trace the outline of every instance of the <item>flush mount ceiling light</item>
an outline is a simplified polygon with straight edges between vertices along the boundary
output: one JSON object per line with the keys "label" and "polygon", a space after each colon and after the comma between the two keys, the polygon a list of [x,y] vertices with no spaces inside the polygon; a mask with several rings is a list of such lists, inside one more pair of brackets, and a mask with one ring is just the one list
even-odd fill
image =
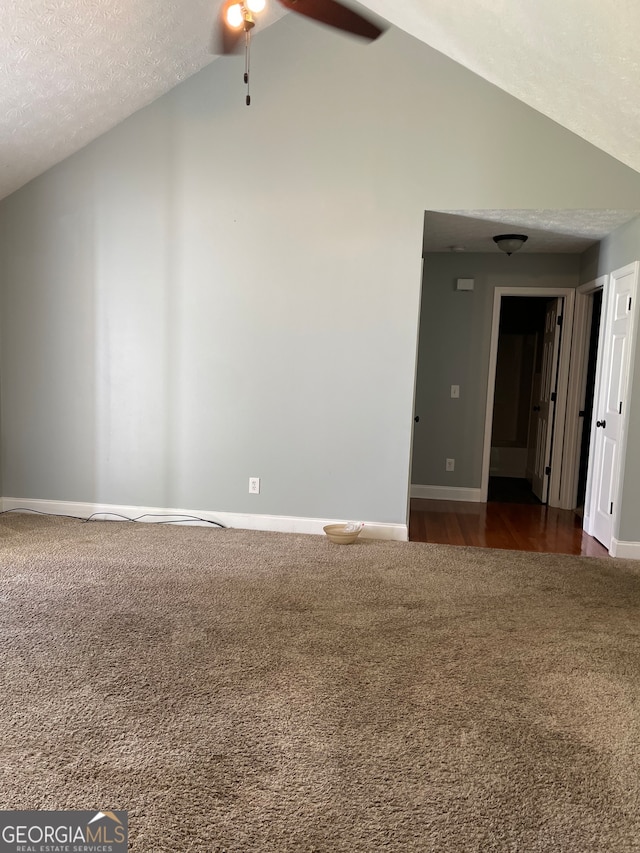
{"label": "flush mount ceiling light", "polygon": [[520,250],[529,237],[521,234],[505,234],[493,237],[494,241],[499,248],[509,256],[514,253]]}

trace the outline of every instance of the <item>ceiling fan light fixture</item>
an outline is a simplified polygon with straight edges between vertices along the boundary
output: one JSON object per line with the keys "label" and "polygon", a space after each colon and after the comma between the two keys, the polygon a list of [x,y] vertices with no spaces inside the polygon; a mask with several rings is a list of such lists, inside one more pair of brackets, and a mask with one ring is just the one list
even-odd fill
{"label": "ceiling fan light fixture", "polygon": [[266,4],[266,0],[245,0],[246,5],[249,10],[253,13],[258,13],[262,12],[265,8]]}
{"label": "ceiling fan light fixture", "polygon": [[234,3],[227,8],[226,15],[226,20],[228,25],[236,29],[242,27],[244,23],[244,16],[242,6],[238,3]]}
{"label": "ceiling fan light fixture", "polygon": [[524,244],[528,239],[528,235],[516,234],[504,234],[492,237],[494,241],[500,250],[504,252],[509,256],[514,253],[520,250]]}

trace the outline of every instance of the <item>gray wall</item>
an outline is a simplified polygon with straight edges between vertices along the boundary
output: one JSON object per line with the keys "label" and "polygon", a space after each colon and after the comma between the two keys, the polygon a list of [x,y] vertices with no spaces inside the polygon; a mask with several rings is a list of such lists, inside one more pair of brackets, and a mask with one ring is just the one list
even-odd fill
{"label": "gray wall", "polygon": [[[640,542],[640,346],[636,343],[640,332],[640,299],[636,299],[635,316],[636,327],[635,334],[636,342],[634,363],[631,368],[631,393],[625,463],[622,475],[622,499],[617,529],[613,534],[620,540]],[[588,251],[582,258],[581,282],[586,283],[601,275],[610,273],[640,259],[640,216],[619,228],[597,246]]]}
{"label": "gray wall", "polygon": [[[423,211],[429,208],[623,207],[637,204],[640,176],[426,46],[395,30],[369,48],[291,15],[254,40],[251,108],[244,107],[241,59],[220,60],[0,204],[0,244],[2,287],[2,454],[4,496],[157,505],[188,508],[405,522],[409,469],[420,280]],[[262,495],[247,495],[248,476],[262,477]]]}
{"label": "gray wall", "polygon": [[635,217],[625,224],[621,226],[605,239],[588,250],[581,255],[580,282],[582,284],[592,281],[599,276],[610,273],[632,262],[640,259],[640,217]]}
{"label": "gray wall", "polygon": [[[474,488],[480,488],[481,483],[494,287],[577,287],[580,260],[578,255],[519,254],[508,257],[498,251],[494,254],[473,254],[435,253],[426,255],[424,264],[415,411],[421,418],[415,429],[411,480],[413,484]],[[472,292],[455,290],[457,278],[475,278],[475,288]],[[451,384],[460,384],[460,399],[450,399]],[[445,472],[445,458],[455,458],[455,472]]]}

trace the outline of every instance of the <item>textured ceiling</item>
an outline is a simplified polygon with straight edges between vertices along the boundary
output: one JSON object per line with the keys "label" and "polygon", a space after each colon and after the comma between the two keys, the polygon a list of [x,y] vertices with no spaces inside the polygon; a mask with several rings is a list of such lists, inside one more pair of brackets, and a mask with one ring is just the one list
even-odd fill
{"label": "textured ceiling", "polygon": [[[0,199],[155,99],[211,61],[210,36],[221,0],[65,0],[11,0],[2,7],[0,26]],[[640,172],[640,3],[617,3],[615,9],[599,0],[510,0],[457,0],[367,0],[366,7],[499,86]],[[271,0],[265,24],[281,16],[280,6]]]}
{"label": "textured ceiling", "polygon": [[211,23],[207,0],[164,0],[160,3],[144,0],[133,4],[125,0],[17,0],[3,7],[0,35],[0,142],[2,153],[0,195],[4,196],[111,127],[200,68],[207,60],[206,45],[196,34]]}
{"label": "textured ceiling", "polygon": [[[9,0],[0,13],[0,199],[96,138],[212,61],[212,35],[221,0],[38,0]],[[282,15],[279,5],[271,1],[271,8],[261,16],[266,26]]]}
{"label": "textured ceiling", "polygon": [[614,4],[594,0],[415,0],[367,0],[367,6],[385,17],[389,22],[413,35],[539,111],[636,170],[640,170],[640,2],[629,0]]}
{"label": "textured ceiling", "polygon": [[456,248],[468,252],[482,252],[495,253],[500,251],[493,241],[493,237],[505,233],[519,233],[527,235],[528,239],[520,253],[581,253],[617,228],[640,214],[640,210],[590,210],[489,210],[429,211],[425,212],[423,255],[432,252],[450,252]]}

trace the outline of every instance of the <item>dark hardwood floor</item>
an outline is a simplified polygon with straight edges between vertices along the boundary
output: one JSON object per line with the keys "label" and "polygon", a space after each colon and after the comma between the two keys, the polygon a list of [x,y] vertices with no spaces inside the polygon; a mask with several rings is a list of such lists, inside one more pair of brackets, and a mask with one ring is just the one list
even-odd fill
{"label": "dark hardwood floor", "polygon": [[411,499],[409,534],[410,541],[519,550],[606,557],[609,552],[597,541],[582,531],[582,520],[574,511],[555,509],[542,504],[534,505],[495,502],[481,503]]}

